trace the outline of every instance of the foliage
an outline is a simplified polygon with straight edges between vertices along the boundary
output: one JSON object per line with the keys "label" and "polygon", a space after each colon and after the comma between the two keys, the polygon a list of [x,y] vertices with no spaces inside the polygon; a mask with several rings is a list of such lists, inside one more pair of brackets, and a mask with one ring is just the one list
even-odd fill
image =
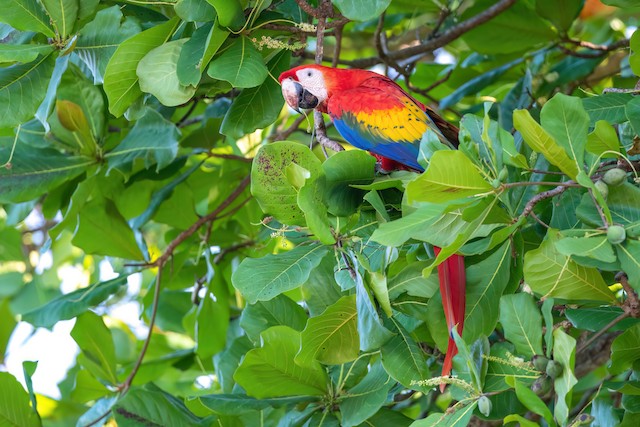
{"label": "foliage", "polygon": [[[44,329],[75,318],[71,336],[80,349],[55,399],[38,393],[37,364],[25,361],[23,373],[0,372],[0,424],[27,426],[150,425],[368,425],[463,426],[475,419],[526,425],[637,425],[640,419],[640,316],[636,291],[640,291],[640,105],[633,89],[640,74],[640,31],[632,34],[638,2],[561,0],[392,1],[212,0],[129,1],[69,0],[12,0],[0,10],[0,353],[4,354],[18,320]],[[426,134],[419,152],[427,171],[376,174],[373,156],[352,150],[325,153],[310,134],[311,121],[284,108],[276,76],[322,49],[336,64],[375,69],[393,76],[420,100],[441,107],[445,119],[460,126],[460,151],[450,151]],[[466,255],[467,299],[465,323],[451,379],[438,377],[448,336],[434,268],[453,252]],[[118,319],[119,308],[138,305],[150,333]],[[321,137],[341,140],[332,127]],[[450,384],[443,395],[436,390],[441,381]],[[442,63],[445,51],[454,63]]]}

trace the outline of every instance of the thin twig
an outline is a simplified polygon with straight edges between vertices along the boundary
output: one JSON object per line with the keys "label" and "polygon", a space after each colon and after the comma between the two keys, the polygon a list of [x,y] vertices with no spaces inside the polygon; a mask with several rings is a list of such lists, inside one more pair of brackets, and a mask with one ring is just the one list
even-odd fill
{"label": "thin twig", "polygon": [[529,215],[533,210],[536,205],[540,202],[546,199],[559,195],[571,187],[563,186],[558,186],[555,188],[538,194],[531,198],[527,203],[520,216],[525,217]]}
{"label": "thin twig", "polygon": [[630,313],[625,311],[617,317],[610,322],[600,330],[593,335],[586,341],[577,348],[576,352],[579,353],[585,349],[591,344],[599,337],[605,333],[605,332],[625,318],[630,317]]}
{"label": "thin twig", "polygon": [[280,141],[285,140],[293,133],[298,130],[303,121],[307,118],[305,115],[298,115],[294,121],[290,126],[283,130],[276,132],[269,136],[269,141]]}

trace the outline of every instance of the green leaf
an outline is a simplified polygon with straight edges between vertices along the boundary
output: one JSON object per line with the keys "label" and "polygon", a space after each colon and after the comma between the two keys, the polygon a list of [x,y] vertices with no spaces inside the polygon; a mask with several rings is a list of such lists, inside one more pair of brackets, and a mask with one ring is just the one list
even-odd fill
{"label": "green leaf", "polygon": [[139,81],[140,89],[144,92],[152,94],[165,106],[177,106],[185,103],[190,100],[195,93],[196,89],[194,86],[186,86],[181,84],[177,75],[178,60],[181,50],[187,39],[181,39],[162,44],[148,52],[139,62],[136,71]]}
{"label": "green leaf", "polygon": [[378,411],[387,399],[387,395],[395,383],[385,371],[381,362],[376,362],[370,369],[366,376],[356,385],[344,393],[344,399],[339,403],[340,411],[342,416],[341,425],[345,427],[350,427],[358,425],[366,420]]}
{"label": "green leaf", "polygon": [[553,326],[554,324],[552,311],[554,306],[555,300],[552,298],[546,298],[543,302],[541,309],[545,325],[546,330],[544,334],[544,338],[546,350],[546,357],[551,359],[551,354],[553,346]]}
{"label": "green leaf", "polygon": [[368,184],[372,182],[374,178],[375,166],[375,158],[366,152],[361,150],[346,150],[336,153],[327,159],[322,165],[326,178],[326,183],[325,198],[329,212],[334,215],[339,216],[346,216],[355,212],[357,208],[362,202],[364,191],[352,187],[353,184]]}
{"label": "green leaf", "polygon": [[44,305],[22,315],[22,320],[26,321],[37,327],[52,328],[58,321],[71,319],[83,313],[88,311],[88,309],[101,303],[116,292],[127,283],[127,276],[122,276],[115,279],[104,282],[99,282],[87,288],[77,290],[57,297]]}
{"label": "green leaf", "polygon": [[613,126],[604,120],[598,120],[595,124],[594,130],[588,134],[586,146],[585,147],[587,151],[598,156],[603,155],[604,158],[616,157],[615,153],[602,154],[607,151],[619,152],[620,148],[620,144],[617,133]]}
{"label": "green leaf", "polygon": [[[323,199],[325,191],[325,180],[324,173],[321,168],[322,173],[318,176],[309,175],[304,178],[304,185],[299,189],[297,199],[298,205],[304,214],[307,225],[312,233],[324,244],[331,245],[336,243],[336,239],[331,230],[326,206]],[[294,162],[289,165],[301,169]]]}
{"label": "green leaf", "polygon": [[56,55],[52,53],[41,57],[32,62],[0,68],[0,128],[17,126],[33,118],[39,106],[45,98],[49,84],[54,68]]}
{"label": "green leaf", "polygon": [[544,129],[564,150],[575,164],[577,170],[583,169],[584,157],[584,152],[589,125],[589,117],[584,109],[580,98],[568,96],[562,93],[558,93],[545,103],[541,111],[541,123]]}
{"label": "green leaf", "polygon": [[359,271],[356,256],[350,256],[356,273],[356,297],[357,319],[357,327],[359,338],[361,351],[367,351],[376,350],[391,338],[394,334],[382,325],[381,319],[369,293],[364,284],[362,276]]}
{"label": "green leaf", "polygon": [[307,321],[307,314],[303,308],[285,295],[280,295],[268,301],[259,301],[244,308],[240,317],[240,325],[250,339],[255,342],[259,341],[261,333],[266,329],[272,326],[284,325],[299,331],[303,330]]}
{"label": "green leaf", "polygon": [[134,162],[139,159],[144,161],[144,167],[147,169],[156,164],[156,172],[168,165],[174,160],[178,150],[178,142],[179,132],[176,126],[171,122],[162,117],[162,115],[154,110],[148,109],[143,117],[137,121],[131,130],[118,146],[103,156],[109,162],[109,170],[116,169],[126,174],[133,170]]}
{"label": "green leaf", "polygon": [[574,374],[575,364],[575,354],[576,340],[564,332],[560,327],[553,331],[554,343],[553,351],[554,361],[559,362],[563,368],[561,375],[555,378],[554,383],[554,388],[557,395],[557,399],[554,411],[554,415],[559,424],[565,425],[568,418],[572,400],[571,397],[573,387],[578,381]]}
{"label": "green leaf", "polygon": [[209,409],[218,414],[229,415],[238,415],[254,411],[261,411],[268,408],[275,408],[285,406],[290,406],[301,403],[311,402],[318,399],[314,396],[298,396],[256,399],[242,394],[213,394],[198,397],[198,400]]}
{"label": "green leaf", "polygon": [[351,20],[358,21],[366,21],[380,16],[387,8],[391,2],[391,0],[335,0],[334,3],[336,6],[344,16]]}
{"label": "green leaf", "polygon": [[530,384],[540,376],[540,373],[536,370],[528,363],[515,363],[513,353],[513,346],[506,342],[492,345],[490,351],[491,358],[488,363],[483,390],[484,392],[503,391],[513,387],[507,383],[506,380],[514,379],[525,384]]}
{"label": "green leaf", "polygon": [[[515,4],[496,16],[464,34],[462,38],[474,52],[493,54],[498,53],[510,53],[519,52],[537,45],[554,40],[556,35],[547,22],[538,16],[535,11],[530,8],[528,2],[516,2]],[[475,16],[494,4],[492,0],[478,1],[462,15],[463,19]]]}
{"label": "green leaf", "polygon": [[628,239],[621,245],[616,245],[616,251],[622,270],[626,272],[631,286],[637,291],[640,290],[640,241],[636,240]]}
{"label": "green leaf", "polygon": [[[623,314],[622,308],[611,306],[601,306],[603,307],[571,309],[564,311],[567,318],[576,328],[589,331],[595,332],[603,328],[609,324],[615,319]],[[614,326],[609,329],[614,330],[627,330],[630,326],[634,325],[640,321],[640,319],[627,318],[620,321]]]}
{"label": "green leaf", "polygon": [[251,192],[258,202],[263,211],[276,217],[279,221],[290,225],[294,224],[305,225],[304,216],[298,205],[298,189],[289,182],[286,173],[287,167],[292,163],[302,167],[308,171],[311,176],[319,176],[322,172],[321,163],[308,147],[294,142],[284,141],[262,146],[253,161],[251,176]]}
{"label": "green leaf", "polygon": [[626,116],[634,130],[636,134],[640,134],[640,103],[638,98],[634,98],[625,105],[625,110]]}
{"label": "green leaf", "polygon": [[481,336],[489,336],[495,328],[499,316],[498,303],[509,281],[512,262],[511,252],[512,246],[508,241],[480,262],[472,263],[466,270],[466,302],[465,327],[463,336],[467,342],[472,342]]}
{"label": "green leaf", "polygon": [[387,246],[399,246],[410,239],[425,240],[429,239],[432,234],[433,225],[442,217],[444,208],[441,206],[430,204],[426,204],[419,207],[414,211],[403,217],[394,221],[383,223],[375,230],[371,237],[372,240]]}
{"label": "green leaf", "polygon": [[78,317],[72,330],[71,335],[81,349],[81,355],[78,359],[81,364],[99,379],[109,382],[112,385],[118,384],[116,369],[116,365],[115,350],[112,337],[111,332],[105,325],[101,317],[90,311],[88,311]]}
{"label": "green leaf", "polygon": [[95,254],[118,257],[133,260],[143,260],[144,258],[138,246],[132,230],[111,200],[95,198],[86,203],[80,212],[78,218],[78,223],[72,243],[81,248],[88,254]]}
{"label": "green leaf", "polygon": [[628,102],[633,99],[633,95],[622,93],[610,93],[602,95],[582,99],[583,105],[591,120],[592,125],[598,121],[603,120],[611,124],[616,124],[621,123],[627,120],[625,112],[625,107]]}
{"label": "green leaf", "polygon": [[444,413],[432,413],[427,418],[415,421],[409,427],[464,427],[468,426],[474,411],[477,406],[477,401],[472,402],[474,403],[462,407],[458,407],[455,411]]}
{"label": "green leaf", "polygon": [[243,88],[248,88],[255,87],[264,82],[268,75],[268,70],[260,53],[253,45],[253,43],[247,37],[243,36],[238,38],[218,57],[211,61],[207,70],[207,74],[214,79],[229,81],[234,87]]}
{"label": "green leaf", "polygon": [[269,254],[262,258],[245,258],[234,272],[232,276],[233,286],[252,304],[258,301],[269,300],[284,292],[298,287],[307,281],[312,271],[320,262],[328,250],[325,246],[316,244],[298,246],[290,251],[275,255]]}
{"label": "green leaf", "polygon": [[152,384],[142,388],[134,388],[128,391],[124,397],[119,400],[112,410],[117,426],[126,427],[157,426],[163,425],[204,427],[210,424],[201,420],[188,410],[180,399],[163,391]]}
{"label": "green leaf", "polygon": [[206,1],[215,8],[221,26],[225,27],[229,27],[233,30],[240,30],[245,22],[244,12],[239,0],[208,0]]}
{"label": "green leaf", "polygon": [[9,299],[3,298],[0,302],[0,363],[5,363],[5,355],[9,340],[17,323],[16,317],[12,312],[9,305]]}
{"label": "green leaf", "polygon": [[294,362],[294,358],[299,349],[301,336],[299,332],[285,326],[274,326],[264,331],[261,335],[263,347],[248,351],[234,375],[234,379],[246,390],[248,395],[261,399],[262,398],[302,395],[322,396],[327,392],[328,377],[326,373],[318,362],[309,363],[302,366]]}
{"label": "green leaf", "polygon": [[79,0],[41,0],[44,7],[47,13],[51,19],[51,23],[56,31],[56,34],[64,38],[71,34],[74,28],[79,9]]}
{"label": "green leaf", "polygon": [[425,172],[407,185],[407,196],[410,203],[414,201],[441,203],[473,196],[493,190],[491,185],[485,181],[473,162],[461,151],[453,150],[442,150],[434,153]]}
{"label": "green leaf", "polygon": [[394,379],[407,388],[415,389],[426,393],[430,389],[415,383],[430,378],[430,374],[424,352],[418,345],[415,340],[400,323],[396,319],[392,318],[389,320],[394,323],[395,328],[391,329],[397,334],[381,347],[381,355],[382,363],[387,373]]}
{"label": "green leaf", "polygon": [[79,37],[74,50],[92,73],[94,84],[99,84],[103,83],[107,65],[119,45],[129,38],[141,32],[140,25],[137,20],[130,17],[124,18],[119,6],[115,6],[99,11],[93,20],[82,28],[80,37]]}
{"label": "green leaf", "polygon": [[640,358],[640,324],[636,324],[628,329],[614,340],[611,347],[611,365],[609,368],[609,372],[615,375],[623,372],[631,366],[634,362]]}
{"label": "green leaf", "polygon": [[571,27],[575,19],[578,15],[584,3],[580,0],[536,0],[536,11],[539,15],[553,23],[559,31],[566,32]]}
{"label": "green leaf", "polygon": [[530,294],[523,293],[508,295],[503,295],[500,301],[500,321],[504,330],[505,338],[514,344],[518,353],[529,358],[536,354],[542,354],[542,318],[533,298]]}
{"label": "green leaf", "polygon": [[121,116],[134,101],[142,95],[136,72],[139,61],[150,51],[166,42],[176,29],[181,20],[176,17],[160,25],[157,25],[122,42],[118,47],[108,62],[104,75],[104,89],[109,101],[109,111],[116,117]]}
{"label": "green leaf", "polygon": [[196,344],[196,354],[203,360],[208,359],[221,351],[225,348],[226,336],[226,332],[229,325],[230,313],[229,305],[225,301],[217,300],[207,291],[207,295],[202,299],[197,311],[195,328]]}
{"label": "green leaf", "polygon": [[5,62],[20,62],[25,63],[34,61],[40,54],[45,56],[49,54],[54,50],[53,46],[49,45],[34,44],[16,45],[1,43],[0,46],[0,63]]}
{"label": "green leaf", "polygon": [[629,63],[633,72],[636,76],[640,76],[640,31],[636,30],[632,35],[630,39],[630,45],[631,53],[629,59]]}
{"label": "green leaf", "polygon": [[612,245],[608,241],[606,235],[596,235],[588,237],[568,237],[559,239],[555,242],[555,246],[558,252],[567,256],[582,256],[592,258],[606,262],[615,262],[616,260]]}
{"label": "green leaf", "polygon": [[579,170],[575,161],[568,156],[566,151],[555,141],[553,137],[532,118],[528,110],[516,110],[513,114],[515,127],[522,135],[526,143],[534,150],[544,155],[547,160],[573,179],[575,179]]}
{"label": "green leaf", "polygon": [[216,16],[216,10],[205,0],[178,0],[175,4],[174,8],[176,13],[182,20],[190,22],[202,22],[213,21]]}
{"label": "green leaf", "polygon": [[524,385],[519,381],[515,380],[515,388],[516,394],[520,402],[526,406],[531,411],[543,417],[549,426],[555,426],[553,415],[544,402],[528,387]]}
{"label": "green leaf", "polygon": [[41,421],[36,412],[31,408],[29,396],[22,386],[12,375],[7,372],[0,372],[0,425],[4,426],[35,427],[41,426]]}
{"label": "green leaf", "polygon": [[553,297],[573,301],[583,301],[588,300],[612,302],[616,299],[613,294],[608,288],[598,269],[585,267],[578,264],[569,257],[557,251],[555,244],[558,238],[558,232],[550,228],[544,242],[536,249],[526,252],[524,260],[524,279],[534,292],[545,297]]}
{"label": "green leaf", "polygon": [[[26,201],[39,197],[53,189],[85,172],[88,166],[95,164],[96,160],[78,156],[69,156],[52,149],[36,149],[19,142],[16,147],[10,168],[0,168],[0,203],[12,203]],[[0,162],[4,163],[8,158],[12,147],[2,147],[0,151]]]}
{"label": "green leaf", "polygon": [[50,25],[50,19],[37,0],[10,0],[0,10],[0,21],[8,24],[15,29],[25,31],[33,31],[41,33],[49,37],[53,37],[56,35]]}
{"label": "green leaf", "polygon": [[[202,76],[202,69],[208,64],[202,64],[204,54],[213,34],[213,22],[210,22],[197,28],[190,38],[186,40],[179,52],[179,56],[176,65],[176,75],[180,85],[187,86],[197,86]],[[226,32],[222,41],[226,40]]]}
{"label": "green leaf", "polygon": [[321,363],[329,365],[337,365],[353,361],[357,358],[359,351],[359,342],[357,325],[356,299],[354,295],[347,297],[343,297],[328,307],[321,315],[310,318],[301,334],[301,348],[295,359],[298,364],[305,365],[311,363],[315,360]]}
{"label": "green leaf", "polygon": [[[245,135],[253,132],[257,129],[266,127],[276,120],[284,104],[279,83],[268,77],[263,83],[256,87],[243,90],[230,107],[223,120],[220,130],[222,134],[235,138],[240,138]],[[267,64],[270,75],[278,75],[289,67],[290,57],[289,52],[280,52]]]}

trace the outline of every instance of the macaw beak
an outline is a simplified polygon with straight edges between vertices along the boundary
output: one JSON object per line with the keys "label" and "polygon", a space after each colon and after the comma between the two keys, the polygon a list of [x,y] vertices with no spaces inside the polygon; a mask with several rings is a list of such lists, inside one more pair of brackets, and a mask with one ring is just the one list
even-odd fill
{"label": "macaw beak", "polygon": [[314,109],[319,103],[319,99],[308,91],[298,82],[289,77],[282,81],[282,90],[283,96],[287,104],[293,109],[299,113],[301,109]]}

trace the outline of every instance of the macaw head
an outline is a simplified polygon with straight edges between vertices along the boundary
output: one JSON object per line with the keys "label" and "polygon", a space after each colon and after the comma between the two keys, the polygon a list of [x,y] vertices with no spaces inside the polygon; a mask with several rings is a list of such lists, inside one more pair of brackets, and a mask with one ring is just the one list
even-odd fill
{"label": "macaw head", "polygon": [[299,66],[282,73],[279,78],[282,88],[283,97],[289,106],[298,112],[302,109],[311,109],[315,108],[326,112],[326,103],[332,94],[355,87],[368,78],[375,74],[369,71],[354,69],[341,69],[312,64]]}
{"label": "macaw head", "polygon": [[325,80],[324,71],[329,68],[316,65],[304,65],[292,69],[282,73],[279,78],[282,88],[283,97],[288,105],[299,113],[301,109],[312,109],[325,102],[328,97],[328,91]]}

